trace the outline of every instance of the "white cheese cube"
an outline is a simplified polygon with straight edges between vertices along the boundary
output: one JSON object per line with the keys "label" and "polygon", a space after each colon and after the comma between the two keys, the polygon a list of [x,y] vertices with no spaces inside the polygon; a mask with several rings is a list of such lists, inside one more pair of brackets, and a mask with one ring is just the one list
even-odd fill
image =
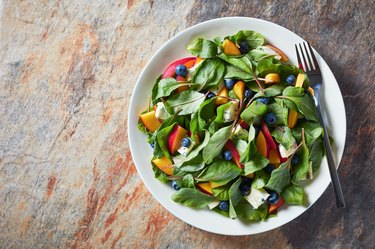
{"label": "white cheese cube", "polygon": [[249,195],[245,196],[245,199],[252,205],[254,209],[256,209],[264,203],[269,196],[271,194],[267,193],[262,187],[261,189],[251,188],[251,191]]}
{"label": "white cheese cube", "polygon": [[281,157],[286,158],[293,154],[297,148],[297,143],[295,142],[288,150],[281,144],[279,144],[279,150]]}
{"label": "white cheese cube", "polygon": [[243,129],[241,125],[239,124],[237,124],[234,131],[231,136],[231,138],[235,138],[240,139],[247,141],[248,139],[249,132],[247,130]]}
{"label": "white cheese cube", "polygon": [[220,204],[220,201],[213,201],[213,202],[208,205],[208,206],[211,210],[216,207]]}
{"label": "white cheese cube", "polygon": [[231,105],[230,105],[224,110],[224,114],[223,119],[224,117],[224,122],[229,122],[233,121],[236,117],[238,111],[238,107],[239,103],[238,101],[230,101]]}
{"label": "white cheese cube", "polygon": [[165,106],[163,102],[158,102],[156,105],[155,117],[159,119],[165,120],[166,119],[171,115],[166,111]]}
{"label": "white cheese cube", "polygon": [[189,147],[186,147],[180,146],[177,150],[180,154],[186,157],[190,152],[193,148],[195,144],[195,142],[190,139],[191,138],[187,137],[190,141],[191,142]]}

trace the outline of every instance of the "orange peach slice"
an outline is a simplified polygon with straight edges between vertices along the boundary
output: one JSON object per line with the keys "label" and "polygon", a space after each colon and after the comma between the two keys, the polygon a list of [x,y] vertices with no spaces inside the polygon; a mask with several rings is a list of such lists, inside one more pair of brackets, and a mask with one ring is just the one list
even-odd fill
{"label": "orange peach slice", "polygon": [[227,39],[225,39],[223,43],[223,46],[224,54],[229,55],[241,55],[241,53],[240,51],[235,44],[231,41]]}
{"label": "orange peach slice", "polygon": [[262,131],[259,131],[258,135],[256,139],[256,147],[259,153],[263,155],[263,156],[267,158],[269,153],[269,150],[267,144],[266,139]]}
{"label": "orange peach slice", "polygon": [[279,74],[275,73],[270,73],[266,75],[265,78],[265,84],[275,84],[280,83],[280,78]]}
{"label": "orange peach slice", "polygon": [[211,183],[207,182],[205,183],[200,183],[196,184],[196,185],[201,192],[211,195],[213,195],[212,190]]}
{"label": "orange peach slice", "polygon": [[242,81],[237,81],[234,86],[233,89],[234,94],[241,100],[245,99],[244,98],[245,87],[245,83]]}
{"label": "orange peach slice", "polygon": [[181,144],[181,141],[188,133],[189,132],[182,127],[178,125],[175,125],[173,129],[169,135],[168,138],[167,142],[168,148],[172,155],[174,155]]}
{"label": "orange peach slice", "polygon": [[173,175],[173,162],[169,159],[167,157],[163,156],[164,157],[160,158],[152,160],[152,161],[155,165],[157,167],[166,174],[169,175]]}
{"label": "orange peach slice", "polygon": [[161,124],[161,122],[157,119],[155,115],[155,111],[151,111],[140,115],[140,118],[145,126],[146,126],[146,128],[152,132],[156,132],[154,131],[157,130]]}
{"label": "orange peach slice", "polygon": [[[219,92],[217,96],[224,96],[222,97],[217,97],[215,100],[215,104],[218,105],[224,104],[228,102],[228,89],[225,87],[223,87],[220,92]],[[222,98],[225,97],[227,98]]]}

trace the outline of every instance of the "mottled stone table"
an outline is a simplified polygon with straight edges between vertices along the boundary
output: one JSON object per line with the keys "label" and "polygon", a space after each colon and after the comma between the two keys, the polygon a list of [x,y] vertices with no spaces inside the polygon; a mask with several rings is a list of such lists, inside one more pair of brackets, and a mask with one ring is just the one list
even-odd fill
{"label": "mottled stone table", "polygon": [[[375,187],[374,152],[375,107],[373,95],[374,79],[374,0],[332,1],[286,1],[276,3],[272,1],[143,1],[139,0],[119,1],[96,0],[88,1],[5,0],[0,3],[0,242],[0,248],[267,248],[375,248]],[[336,76],[343,94],[347,113],[347,144],[339,172],[347,202],[347,208],[343,210],[336,209],[331,185],[313,207],[295,220],[278,229],[254,236],[236,237],[221,236],[202,231],[184,223],[169,213],[150,195],[136,172],[127,143],[127,112],[132,89],[141,70],[156,50],[175,34],[194,24],[213,18],[236,15],[262,18],[282,25],[310,41],[326,60]]]}

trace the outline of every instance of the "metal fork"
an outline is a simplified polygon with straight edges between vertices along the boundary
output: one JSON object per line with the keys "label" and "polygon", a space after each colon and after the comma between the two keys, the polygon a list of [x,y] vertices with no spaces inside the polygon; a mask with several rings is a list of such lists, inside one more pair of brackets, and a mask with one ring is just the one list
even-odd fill
{"label": "metal fork", "polygon": [[[309,43],[307,43],[308,47],[308,50],[305,43],[303,43],[303,49],[299,43],[300,52],[298,51],[297,44],[295,46],[299,67],[305,71],[309,77],[312,87],[314,91],[314,99],[320,123],[324,130],[324,137],[323,139],[326,152],[330,175],[332,183],[336,198],[336,203],[338,208],[345,208],[346,206],[340,183],[338,176],[335,162],[330,144],[329,136],[328,131],[323,119],[323,115],[321,99],[321,89],[323,82],[322,75],[320,69],[313,51]],[[301,54],[305,67],[303,67],[300,54]]]}

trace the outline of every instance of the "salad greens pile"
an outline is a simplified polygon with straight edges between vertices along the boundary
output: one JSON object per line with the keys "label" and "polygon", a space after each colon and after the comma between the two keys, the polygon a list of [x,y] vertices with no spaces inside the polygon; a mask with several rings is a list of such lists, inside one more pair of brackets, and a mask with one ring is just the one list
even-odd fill
{"label": "salad greens pile", "polygon": [[234,35],[212,40],[197,38],[190,42],[186,48],[193,56],[172,62],[157,80],[152,90],[152,97],[147,108],[140,116],[138,128],[148,136],[147,140],[153,149],[152,167],[156,178],[161,181],[172,185],[178,191],[172,195],[173,201],[194,208],[209,208],[225,216],[251,221],[264,220],[276,214],[278,208],[284,204],[307,205],[307,198],[301,183],[304,179],[312,179],[321,162],[324,152],[322,138],[323,130],[318,121],[308,78],[301,69],[287,63],[287,58],[281,51],[269,44],[261,34],[250,30],[242,30]]}

